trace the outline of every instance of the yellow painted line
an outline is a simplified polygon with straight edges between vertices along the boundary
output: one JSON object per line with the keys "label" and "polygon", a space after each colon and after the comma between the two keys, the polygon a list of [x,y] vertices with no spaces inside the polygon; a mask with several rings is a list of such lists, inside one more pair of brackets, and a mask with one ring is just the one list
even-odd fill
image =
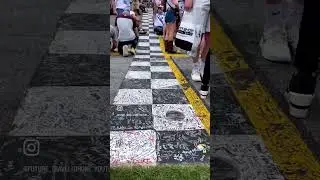
{"label": "yellow painted line", "polygon": [[160,42],[160,47],[166,59],[176,78],[182,87],[184,93],[189,102],[192,106],[195,112],[195,113],[199,118],[208,134],[210,135],[210,113],[200,97],[198,95],[196,91],[190,86],[188,81],[173,61],[172,58],[171,54],[166,53],[164,50],[164,45],[163,40],[160,36],[159,40]]}
{"label": "yellow painted line", "polygon": [[230,40],[214,17],[211,17],[211,42],[211,46],[217,60],[218,64],[224,72],[227,82],[232,86],[233,91],[239,102],[257,131],[259,135],[261,135],[267,148],[272,155],[274,161],[278,166],[282,174],[289,180],[320,180],[320,166],[317,159],[304,142],[295,126],[282,111],[276,101],[259,81],[255,79],[245,82],[245,80],[239,82],[239,76],[237,76],[235,72],[246,72],[251,71],[246,63],[245,64],[244,58]]}

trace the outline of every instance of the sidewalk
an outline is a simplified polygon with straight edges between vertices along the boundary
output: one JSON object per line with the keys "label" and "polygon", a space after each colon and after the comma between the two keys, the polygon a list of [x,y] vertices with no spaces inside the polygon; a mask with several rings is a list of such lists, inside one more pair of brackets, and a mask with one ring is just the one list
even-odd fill
{"label": "sidewalk", "polygon": [[[152,13],[149,8],[149,13],[143,14],[142,23],[143,28],[149,30],[149,34],[144,36],[140,36],[136,54],[122,83],[118,92],[113,101],[110,127],[111,131],[110,138],[110,157],[111,166],[132,165],[154,165],[166,163],[209,163],[209,141],[207,132],[201,122],[201,118],[198,117],[196,111],[185,95],[185,90],[176,74],[178,69],[168,55],[162,51],[161,45],[158,36],[154,34],[153,30]],[[202,150],[203,147],[208,150]]]}

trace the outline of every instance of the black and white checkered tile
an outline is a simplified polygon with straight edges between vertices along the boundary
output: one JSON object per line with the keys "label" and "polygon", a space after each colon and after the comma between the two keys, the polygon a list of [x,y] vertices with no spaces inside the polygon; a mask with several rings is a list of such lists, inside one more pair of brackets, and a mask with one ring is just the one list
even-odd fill
{"label": "black and white checkered tile", "polygon": [[114,166],[126,164],[141,164],[154,165],[160,163],[201,162],[208,162],[209,154],[199,146],[209,147],[209,140],[200,120],[196,115],[192,107],[184,95],[181,87],[168,64],[160,47],[159,37],[153,33],[153,22],[152,18],[153,12],[143,14],[142,21],[143,28],[149,30],[149,34],[139,37],[139,42],[137,48],[137,53],[134,57],[129,69],[114,100],[112,109],[111,122],[110,147],[111,165]]}
{"label": "black and white checkered tile", "polygon": [[107,37],[109,28],[108,24],[109,18],[105,0],[90,1],[74,0],[70,4],[65,13],[59,20],[57,26],[57,31],[47,53],[40,63],[24,99],[14,121],[15,128],[12,129],[11,135],[67,136],[88,135],[96,134],[101,135],[108,133],[108,116],[106,111],[109,93],[109,57],[108,53],[109,49],[109,42]]}

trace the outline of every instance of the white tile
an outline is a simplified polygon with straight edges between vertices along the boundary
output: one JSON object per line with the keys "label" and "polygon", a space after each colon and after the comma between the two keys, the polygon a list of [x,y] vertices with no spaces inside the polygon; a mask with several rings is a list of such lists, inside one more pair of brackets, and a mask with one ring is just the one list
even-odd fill
{"label": "white tile", "polygon": [[150,39],[149,36],[139,36],[139,39],[147,40]]}
{"label": "white tile", "polygon": [[138,44],[138,48],[139,46],[142,47],[149,47],[150,46],[149,42],[139,42]]}
{"label": "white tile", "polygon": [[105,31],[58,31],[56,34],[55,38],[52,42],[49,48],[49,52],[53,54],[104,54],[108,54],[108,51],[110,44],[107,37],[109,33]]}
{"label": "white tile", "polygon": [[174,79],[151,79],[151,88],[154,89],[176,89],[180,88],[180,84],[179,84],[178,80]]}
{"label": "white tile", "polygon": [[125,78],[130,79],[151,79],[151,72],[147,71],[128,71]]}
{"label": "white tile", "polygon": [[150,56],[164,56],[164,54],[160,52],[150,52]]}
{"label": "white tile", "polygon": [[131,66],[150,66],[150,62],[144,61],[133,61],[131,64]]}
{"label": "white tile", "polygon": [[[200,120],[195,114],[193,109],[191,105],[187,104],[164,104],[160,105],[152,105],[152,113],[154,117],[154,129],[158,131],[164,131],[171,130],[175,131],[184,130],[188,130],[203,129],[203,127]],[[182,115],[180,117],[172,115],[168,115],[169,117],[168,119],[167,116],[167,112],[171,113],[176,112]]]}
{"label": "white tile", "polygon": [[150,53],[150,50],[136,49],[136,52],[137,54],[142,53]]}
{"label": "white tile", "polygon": [[151,66],[150,68],[151,72],[172,72],[171,68],[168,66]]}
{"label": "white tile", "polygon": [[157,160],[156,147],[156,132],[153,130],[138,130],[134,131],[110,131],[110,165],[113,167],[123,165],[145,165],[150,166],[156,165]]}
{"label": "white tile", "polygon": [[149,43],[160,43],[159,39],[151,39],[150,38]]}
{"label": "white tile", "polygon": [[164,58],[152,58],[151,57],[150,62],[166,62],[168,61]]}
{"label": "white tile", "polygon": [[161,50],[160,46],[150,46],[150,51],[161,51]]}
{"label": "white tile", "polygon": [[76,0],[78,1],[73,1],[68,8],[67,7],[66,13],[70,14],[75,13],[92,14],[108,14],[109,11],[106,5],[106,2],[98,2],[92,1],[92,2],[81,0]]}
{"label": "white tile", "polygon": [[147,58],[150,58],[150,55],[140,55],[138,54],[133,57],[135,58],[145,58],[143,59]]}
{"label": "white tile", "polygon": [[152,90],[150,89],[119,89],[118,93],[114,99],[114,103],[112,104],[118,105],[116,104],[129,105],[136,105],[147,104],[151,104],[153,103],[152,94]]}

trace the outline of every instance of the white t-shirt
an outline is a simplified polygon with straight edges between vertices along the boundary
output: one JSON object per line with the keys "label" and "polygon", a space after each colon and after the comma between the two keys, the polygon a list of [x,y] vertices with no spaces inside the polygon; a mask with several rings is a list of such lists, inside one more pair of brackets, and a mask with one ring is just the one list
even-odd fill
{"label": "white t-shirt", "polygon": [[119,31],[118,34],[118,41],[122,42],[127,41],[135,40],[136,36],[133,29],[137,26],[134,21],[132,17],[132,16],[119,15],[121,16],[117,17],[116,22]]}
{"label": "white t-shirt", "polygon": [[156,14],[154,18],[154,27],[159,27],[157,26],[163,27],[164,25],[165,20],[165,16],[164,13],[162,14]]}

